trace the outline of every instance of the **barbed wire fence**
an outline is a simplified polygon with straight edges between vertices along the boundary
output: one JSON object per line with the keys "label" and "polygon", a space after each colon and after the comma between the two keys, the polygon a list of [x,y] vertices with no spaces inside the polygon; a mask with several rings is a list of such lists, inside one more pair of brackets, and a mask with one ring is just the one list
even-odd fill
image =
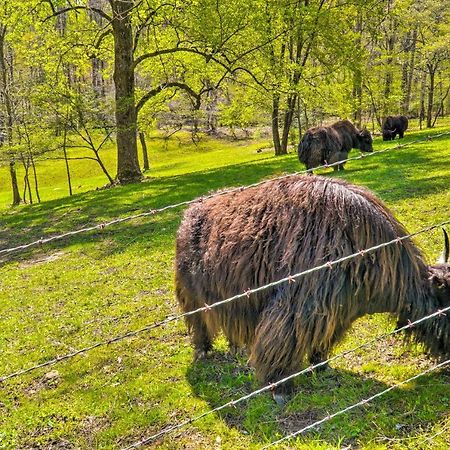
{"label": "barbed wire fence", "polygon": [[[358,257],[362,257],[366,254],[387,246],[396,244],[420,234],[448,224],[450,220],[447,220],[421,229],[413,233],[380,244],[303,271],[255,288],[221,301],[175,316],[170,316],[163,320],[151,324],[142,328],[109,338],[86,347],[31,367],[14,372],[0,377],[0,383],[44,367],[50,366],[86,353],[96,348],[118,342],[194,314],[205,312],[222,305],[240,299],[248,298],[253,294],[283,283],[292,283],[301,277],[319,270],[330,269],[335,265],[347,260]],[[325,164],[311,169],[293,173],[247,185],[217,192],[199,198],[170,205],[157,209],[125,217],[114,219],[108,222],[67,232],[60,235],[40,239],[30,243],[0,250],[0,254],[8,254],[85,232],[101,229],[119,223],[143,217],[154,215],[167,210],[184,206],[211,198],[216,196],[239,191],[261,185],[274,179],[282,179],[298,174],[306,173],[322,168],[329,168],[353,160],[363,159],[373,155],[404,148],[416,143],[423,142],[449,134],[449,132],[387,148],[378,151],[349,158],[330,164]],[[324,361],[306,368],[280,380],[232,401],[175,425],[170,426],[151,436],[131,445],[127,449],[136,448],[151,442],[167,434],[171,433],[207,416],[228,407],[232,407],[259,394],[270,390],[292,379],[370,345],[391,335],[398,333],[414,326],[419,323],[445,313],[450,310],[450,305],[405,326],[379,336],[356,347],[338,354]],[[450,359],[428,369],[415,376],[394,385],[370,397],[360,401],[309,425],[276,441],[269,443],[264,448],[268,448],[299,435],[357,407],[361,406],[407,383],[449,364]]]}
{"label": "barbed wire fence", "polygon": [[192,418],[166,428],[123,449],[128,450],[133,448],[137,448],[143,445],[148,444],[163,436],[181,429],[205,417],[229,407],[233,407],[242,402],[267,391],[272,391],[277,387],[300,376],[313,371],[334,361],[364,348],[366,348],[388,337],[399,333],[408,329],[412,328],[418,324],[435,317],[444,315],[450,310],[450,306],[448,306],[413,322],[409,322],[407,325],[376,337],[357,346],[335,355],[319,363],[311,365],[306,368],[294,373],[275,382],[269,384],[237,399],[228,402]]}
{"label": "barbed wire fence", "polygon": [[83,233],[98,230],[102,230],[108,227],[140,218],[156,215],[168,210],[190,205],[199,202],[207,200],[214,197],[244,190],[262,185],[270,181],[284,179],[293,175],[297,175],[309,173],[319,169],[334,167],[350,161],[358,160],[367,158],[394,150],[400,150],[415,144],[426,142],[445,136],[450,135],[450,131],[438,134],[429,136],[402,144],[386,148],[369,153],[362,153],[358,156],[352,157],[329,164],[324,164],[313,168],[295,172],[257,182],[247,185],[219,191],[193,199],[173,204],[136,214],[114,219],[98,224],[81,228],[45,238],[44,237],[28,243],[7,248],[0,249],[0,255],[5,255],[28,249],[37,246],[41,246],[47,243],[60,240]]}
{"label": "barbed wire fence", "polygon": [[144,332],[160,327],[181,319],[201,312],[208,311],[228,303],[245,298],[249,299],[251,295],[279,285],[285,283],[290,283],[294,282],[301,277],[326,268],[330,269],[334,266],[348,260],[358,257],[362,257],[367,254],[387,246],[400,243],[405,240],[448,224],[450,223],[450,219],[424,228],[417,231],[371,247],[370,248],[362,249],[354,253],[320,265],[283,278],[247,291],[217,302],[203,306],[194,310],[166,318],[137,330],[130,331],[124,334],[118,335],[64,355],[47,361],[28,368],[17,371],[0,377],[0,383],[36,370],[45,367],[52,366],[61,362],[86,353],[97,348],[121,341],[128,338],[133,337]]}
{"label": "barbed wire fence", "polygon": [[262,447],[262,450],[272,447],[306,432],[323,424],[324,423],[329,421],[338,416],[346,413],[360,406],[367,404],[375,399],[384,395],[391,391],[419,378],[436,370],[444,367],[450,364],[450,359],[448,359],[431,367],[414,376],[393,385],[388,388],[373,395],[354,404],[327,416],[322,419],[304,427],[299,430],[280,439],[272,442]]}

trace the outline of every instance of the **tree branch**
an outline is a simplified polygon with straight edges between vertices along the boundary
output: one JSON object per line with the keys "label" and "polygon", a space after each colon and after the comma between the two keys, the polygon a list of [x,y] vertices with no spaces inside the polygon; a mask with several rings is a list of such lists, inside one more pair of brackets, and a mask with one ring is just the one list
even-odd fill
{"label": "tree branch", "polygon": [[57,11],[54,10],[53,4],[49,0],[48,3],[52,6],[53,13],[49,16],[48,16],[42,21],[45,22],[51,18],[65,13],[66,12],[80,10],[86,10],[91,11],[96,13],[107,20],[108,22],[112,22],[112,18],[102,10],[98,8],[85,6],[73,6],[67,7]]}
{"label": "tree branch", "polygon": [[176,87],[184,90],[191,96],[196,99],[198,105],[199,101],[200,103],[201,94],[197,94],[191,87],[184,83],[178,82],[166,82],[168,83],[161,84],[157,87],[147,92],[139,101],[136,106],[136,113],[138,113],[148,100],[156,95],[165,89],[172,87]]}

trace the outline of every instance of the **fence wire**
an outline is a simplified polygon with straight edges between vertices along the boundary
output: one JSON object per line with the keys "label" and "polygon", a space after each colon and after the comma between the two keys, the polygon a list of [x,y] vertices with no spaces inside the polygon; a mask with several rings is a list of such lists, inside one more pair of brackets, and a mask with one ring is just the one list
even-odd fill
{"label": "fence wire", "polygon": [[313,371],[349,354],[356,352],[390,336],[396,334],[413,327],[418,324],[434,317],[443,315],[450,310],[450,305],[422,318],[396,329],[391,332],[385,333],[365,342],[360,345],[344,351],[326,360],[316,364],[311,365],[304,369],[263,387],[239,398],[228,402],[192,418],[166,428],[153,435],[143,439],[127,447],[122,450],[128,450],[133,448],[137,448],[143,445],[148,444],[165,435],[169,434],[195,422],[205,417],[229,407],[233,407],[242,402],[265,392],[274,390],[276,387],[302,375]]}
{"label": "fence wire", "polygon": [[262,450],[269,448],[291,439],[330,420],[351,410],[357,407],[364,405],[381,396],[412,381],[417,379],[440,368],[442,368],[450,364],[450,358],[412,377],[393,385],[386,389],[356,403],[346,408],[325,417],[303,428],[280,439],[262,447]]}
{"label": "fence wire", "polygon": [[67,354],[28,368],[17,371],[0,377],[0,383],[12,378],[31,372],[40,368],[51,366],[74,357],[85,353],[97,348],[123,340],[165,325],[171,322],[177,321],[185,317],[190,316],[205,311],[209,311],[219,306],[244,298],[248,298],[253,294],[284,283],[291,283],[303,276],[327,268],[331,269],[333,266],[356,257],[362,257],[366,254],[387,246],[398,243],[415,236],[443,226],[450,223],[450,219],[439,223],[423,228],[415,232],[369,248],[361,250],[355,253],[349,255],[306,270],[256,288],[250,289],[245,292],[214,303],[209,305],[204,306],[191,311],[173,316],[170,316],[163,320],[154,323],[137,330],[131,331],[94,344]]}
{"label": "fence wire", "polygon": [[102,223],[82,228],[46,238],[42,238],[28,243],[8,248],[0,249],[0,255],[5,254],[9,254],[27,249],[83,233],[98,230],[102,230],[113,225],[144,217],[152,216],[166,211],[209,199],[217,196],[240,191],[265,184],[270,181],[283,179],[295,175],[310,173],[315,170],[337,166],[346,162],[362,159],[390,151],[404,148],[414,144],[425,142],[448,135],[450,135],[450,132],[446,132],[424,138],[369,153],[362,153],[358,156],[352,157],[333,163],[321,165],[314,168],[296,172],[269,179],[267,179],[251,184],[217,192],[199,197],[191,200],[185,201],[140,213],[120,218],[118,218]]}

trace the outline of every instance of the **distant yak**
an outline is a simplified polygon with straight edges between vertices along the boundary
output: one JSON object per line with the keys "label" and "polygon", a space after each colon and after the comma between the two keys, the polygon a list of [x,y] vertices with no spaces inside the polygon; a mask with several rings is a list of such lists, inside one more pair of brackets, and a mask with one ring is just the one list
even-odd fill
{"label": "distant yak", "polygon": [[[299,159],[308,169],[327,164],[331,164],[346,159],[351,149],[354,148],[359,149],[364,152],[372,152],[372,137],[369,131],[365,129],[359,131],[349,120],[337,121],[332,126],[315,127],[308,129],[302,138],[298,148],[298,155]],[[344,164],[334,165],[335,171],[344,169]]]}
{"label": "distant yak", "polygon": [[408,127],[408,120],[406,116],[401,115],[397,116],[390,116],[386,117],[383,123],[382,129],[383,141],[387,141],[394,140],[397,134],[399,135],[399,138],[404,138],[404,133]]}
{"label": "distant yak", "polygon": [[[260,186],[218,196],[194,204],[186,211],[178,233],[176,247],[176,295],[182,310],[188,312],[288,276],[407,234],[388,209],[369,191],[341,180],[324,177],[291,176],[284,179],[270,181]],[[447,235],[442,264],[427,266],[421,252],[410,239],[381,248],[374,252],[355,257],[332,267],[301,277],[294,282],[281,284],[215,308],[186,317],[188,328],[192,332],[196,359],[204,357],[211,349],[214,338],[222,330],[233,348],[246,348],[258,379],[264,383],[273,382],[296,371],[306,357],[312,363],[323,361],[355,320],[367,314],[386,312],[395,314],[403,325],[450,305],[450,271],[448,241]],[[423,343],[428,353],[450,356],[450,314],[438,316],[414,326],[410,331],[412,338]],[[284,389],[289,390],[292,386],[281,385],[274,397],[282,402]]]}

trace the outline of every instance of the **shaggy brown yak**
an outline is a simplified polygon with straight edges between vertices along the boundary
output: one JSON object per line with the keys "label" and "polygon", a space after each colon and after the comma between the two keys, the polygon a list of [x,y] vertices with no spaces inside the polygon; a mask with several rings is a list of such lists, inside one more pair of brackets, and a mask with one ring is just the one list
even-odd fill
{"label": "shaggy brown yak", "polygon": [[[347,158],[349,153],[352,148],[360,149],[363,152],[372,152],[372,137],[369,131],[365,129],[359,131],[349,120],[341,120],[329,126],[309,128],[303,136],[298,148],[298,156],[300,161],[309,169],[326,164],[332,164]],[[334,170],[344,170],[344,163],[333,166]]]}
{"label": "shaggy brown yak", "polygon": [[[269,181],[261,186],[219,196],[194,204],[186,212],[178,233],[176,257],[176,294],[183,311],[187,312],[313,267],[405,235],[405,230],[382,203],[369,191],[341,180],[306,176],[293,176],[280,180]],[[305,276],[292,283],[286,283],[186,318],[188,327],[192,331],[196,358],[202,357],[211,349],[214,338],[221,329],[232,346],[247,348],[258,379],[262,382],[272,382],[295,371],[306,356],[313,363],[326,359],[330,351],[357,318],[371,313],[388,312],[396,314],[401,324],[413,321],[450,304],[450,265],[446,263],[427,267],[420,250],[408,239],[365,255]],[[434,355],[450,354],[450,315],[427,320],[413,328],[411,332]],[[448,243],[445,260],[448,256]]]}

